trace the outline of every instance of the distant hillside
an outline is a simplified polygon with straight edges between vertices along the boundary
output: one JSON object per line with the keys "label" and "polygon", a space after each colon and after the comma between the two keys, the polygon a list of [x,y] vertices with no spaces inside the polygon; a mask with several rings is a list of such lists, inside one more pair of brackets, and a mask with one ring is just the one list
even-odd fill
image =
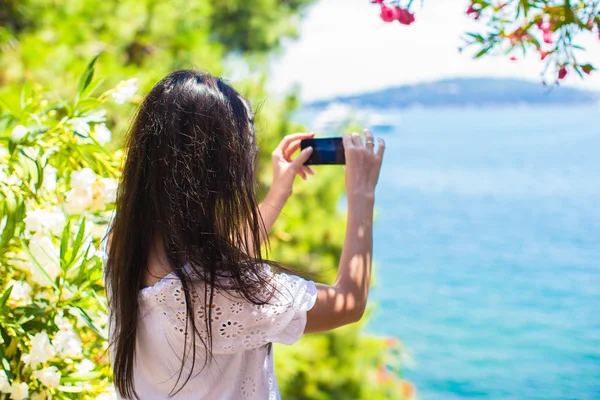
{"label": "distant hillside", "polygon": [[515,104],[571,104],[592,103],[600,101],[600,93],[558,86],[545,88],[541,84],[523,80],[507,79],[475,78],[477,79],[452,79],[429,83],[402,86],[379,91],[350,96],[344,96],[308,104],[309,107],[321,108],[332,102],[344,103],[356,107],[372,107],[376,108],[389,107],[400,108],[418,105],[435,107],[448,106],[481,106]]}

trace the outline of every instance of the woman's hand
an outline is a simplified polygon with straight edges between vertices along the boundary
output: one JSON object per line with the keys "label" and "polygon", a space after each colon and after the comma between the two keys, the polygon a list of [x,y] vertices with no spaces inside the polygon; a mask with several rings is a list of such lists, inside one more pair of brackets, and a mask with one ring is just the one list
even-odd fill
{"label": "woman's hand", "polygon": [[370,131],[364,130],[366,141],[364,144],[361,137],[355,132],[350,135],[344,134],[343,139],[346,161],[346,189],[349,202],[355,196],[367,197],[374,196],[374,191],[378,180],[383,158],[385,147],[384,141],[380,138],[378,140],[378,147],[377,152],[374,152],[374,138]]}
{"label": "woman's hand", "polygon": [[312,153],[312,148],[306,148],[293,161],[291,157],[300,147],[301,140],[315,137],[313,133],[297,133],[285,136],[277,148],[273,151],[272,156],[273,180],[271,188],[271,194],[286,200],[291,196],[293,183],[295,176],[300,175],[305,181],[308,174],[315,175],[310,167],[303,165],[308,159]]}

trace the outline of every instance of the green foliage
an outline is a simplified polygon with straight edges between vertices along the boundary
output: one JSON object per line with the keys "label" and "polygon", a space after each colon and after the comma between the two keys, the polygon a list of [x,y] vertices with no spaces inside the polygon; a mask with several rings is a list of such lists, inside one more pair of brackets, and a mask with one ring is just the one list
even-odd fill
{"label": "green foliage", "polygon": [[[278,49],[282,37],[293,37],[300,13],[310,0],[244,2],[240,0],[212,1],[63,0],[55,3],[44,0],[0,0],[0,112],[0,157],[3,164],[0,185],[0,261],[7,272],[0,277],[0,349],[7,380],[11,385],[25,384],[30,393],[44,393],[40,398],[95,398],[110,387],[110,371],[106,354],[106,307],[100,259],[96,253],[112,207],[113,178],[117,180],[122,154],[116,141],[110,142],[109,126],[120,137],[131,117],[132,108],[122,104],[130,97],[135,104],[142,99],[134,94],[137,81],[144,92],[171,69],[199,67],[217,75],[234,72],[243,78],[233,83],[255,106],[259,104],[256,124],[261,151],[259,164],[260,194],[265,195],[270,183],[270,152],[283,136],[302,128],[290,122],[290,114],[299,104],[293,95],[280,102],[267,101],[265,56]],[[398,385],[397,346],[390,346],[386,340],[362,335],[358,326],[337,332],[306,337],[298,346],[278,347],[276,360],[283,398],[297,399],[332,398],[402,398],[402,387]],[[271,257],[316,279],[331,282],[335,275],[343,241],[344,213],[337,207],[343,192],[343,169],[325,168],[316,171],[319,177],[299,184],[273,231]],[[35,349],[53,355],[35,367],[22,360]],[[55,338],[73,338],[68,356],[57,350],[61,342]],[[33,372],[44,368],[50,378],[60,372],[60,385]],[[95,96],[100,88],[115,88]],[[28,83],[31,76],[42,85]],[[6,389],[0,376],[0,393]]]}
{"label": "green foliage", "polygon": [[13,399],[51,397],[57,399],[96,398],[106,392],[110,383],[110,369],[107,361],[107,303],[105,298],[100,254],[96,251],[109,219],[116,192],[120,153],[111,153],[100,144],[108,139],[97,134],[106,130],[104,113],[96,107],[108,98],[107,94],[95,98],[88,89],[93,77],[93,60],[83,74],[76,95],[65,100],[42,94],[38,85],[25,84],[18,104],[3,102],[0,118],[0,183],[1,224],[0,259],[4,272],[0,278],[0,362],[0,393],[9,393]]}
{"label": "green foliage", "polygon": [[511,0],[500,3],[484,0],[472,0],[468,13],[486,24],[486,28],[483,34],[467,33],[464,38],[467,45],[476,48],[475,59],[494,53],[507,54],[534,52],[547,62],[542,74],[543,78],[555,82],[565,77],[568,70],[572,70],[582,77],[595,69],[592,65],[580,61],[582,48],[576,44],[575,37],[581,32],[593,32],[600,40],[600,2],[596,0]]}

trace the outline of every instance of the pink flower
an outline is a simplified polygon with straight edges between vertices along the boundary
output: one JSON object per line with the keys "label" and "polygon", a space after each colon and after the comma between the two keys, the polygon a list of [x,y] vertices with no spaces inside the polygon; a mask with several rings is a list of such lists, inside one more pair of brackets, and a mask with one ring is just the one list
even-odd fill
{"label": "pink flower", "polygon": [[382,4],[381,7],[381,12],[380,16],[383,21],[386,22],[392,22],[398,17],[397,8]]}
{"label": "pink flower", "polygon": [[553,42],[553,32],[550,30],[545,30],[543,36],[544,42],[548,44],[552,44]]}
{"label": "pink flower", "polygon": [[476,20],[477,20],[480,18],[481,14],[481,10],[476,10],[474,6],[476,5],[472,4],[467,8],[466,14],[469,15],[474,14],[473,18]]}
{"label": "pink flower", "polygon": [[587,24],[587,26],[589,29],[593,29],[593,25],[594,21],[593,19],[590,19]]}
{"label": "pink flower", "polygon": [[378,4],[379,2],[379,4],[384,2],[386,0],[371,0],[371,3],[376,4]]}
{"label": "pink flower", "polygon": [[400,24],[407,25],[411,25],[415,20],[414,14],[411,14],[408,9],[396,8],[397,12],[397,18]]}
{"label": "pink flower", "polygon": [[516,56],[513,56],[509,58],[511,59],[509,60],[513,61],[517,61],[518,60]]}
{"label": "pink flower", "polygon": [[565,78],[567,76],[568,72],[565,66],[564,66],[560,68],[558,75],[558,79],[561,80]]}

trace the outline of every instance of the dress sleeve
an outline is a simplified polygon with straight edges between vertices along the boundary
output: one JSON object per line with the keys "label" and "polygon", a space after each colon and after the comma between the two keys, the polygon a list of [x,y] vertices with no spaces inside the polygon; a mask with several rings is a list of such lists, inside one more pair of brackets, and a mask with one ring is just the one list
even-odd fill
{"label": "dress sleeve", "polygon": [[277,342],[290,345],[300,339],[305,329],[307,318],[307,313],[314,305],[317,298],[317,290],[314,282],[306,280],[298,276],[282,273],[274,274],[270,272],[273,295],[266,305],[255,305],[240,299],[235,300],[219,297],[220,306],[214,306],[212,312],[213,316],[212,331],[214,353],[229,354],[260,347],[272,342]]}

